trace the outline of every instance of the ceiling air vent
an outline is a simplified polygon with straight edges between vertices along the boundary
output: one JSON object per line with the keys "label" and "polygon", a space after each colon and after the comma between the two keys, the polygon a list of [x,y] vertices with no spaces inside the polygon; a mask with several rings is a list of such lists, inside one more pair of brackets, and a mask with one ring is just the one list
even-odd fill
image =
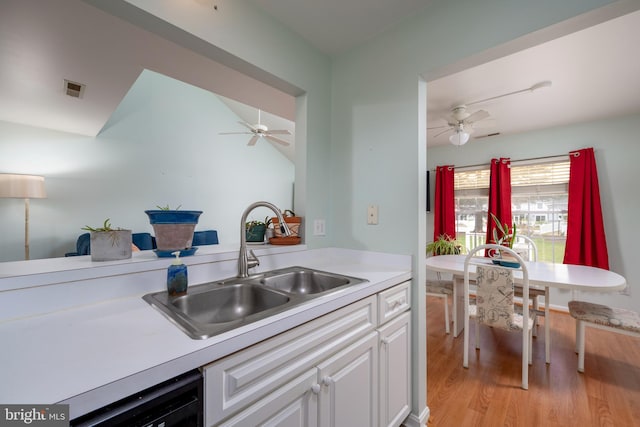
{"label": "ceiling air vent", "polygon": [[486,138],[500,135],[502,133],[498,132],[494,132],[496,133],[488,133],[490,134],[476,136],[475,139]]}
{"label": "ceiling air vent", "polygon": [[84,93],[85,87],[87,87],[83,84],[64,79],[64,90],[66,95],[77,98],[82,98]]}

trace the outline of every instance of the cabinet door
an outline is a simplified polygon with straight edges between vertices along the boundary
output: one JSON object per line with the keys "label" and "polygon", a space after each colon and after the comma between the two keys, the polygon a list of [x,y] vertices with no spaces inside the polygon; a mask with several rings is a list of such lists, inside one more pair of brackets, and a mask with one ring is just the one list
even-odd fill
{"label": "cabinet door", "polygon": [[320,426],[331,427],[369,427],[377,425],[378,383],[378,332],[372,332],[365,337],[318,365],[318,379],[321,386],[319,405],[319,414]]}
{"label": "cabinet door", "polygon": [[317,382],[317,370],[314,368],[274,391],[266,397],[254,403],[228,420],[218,425],[227,427],[234,426],[241,427],[265,426],[274,427],[316,427],[318,422],[318,394],[321,389]]}
{"label": "cabinet door", "polygon": [[406,312],[379,329],[380,339],[380,366],[379,381],[380,399],[379,412],[380,426],[399,426],[410,412],[411,386],[410,379],[411,371],[411,355],[410,312]]}

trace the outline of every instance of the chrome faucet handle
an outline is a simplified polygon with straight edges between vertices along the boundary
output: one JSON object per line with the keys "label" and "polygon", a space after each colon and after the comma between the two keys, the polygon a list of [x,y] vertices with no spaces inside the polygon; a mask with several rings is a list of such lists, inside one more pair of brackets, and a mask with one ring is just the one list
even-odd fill
{"label": "chrome faucet handle", "polygon": [[256,267],[260,265],[260,261],[259,260],[252,249],[250,249],[247,263],[247,269],[251,268]]}

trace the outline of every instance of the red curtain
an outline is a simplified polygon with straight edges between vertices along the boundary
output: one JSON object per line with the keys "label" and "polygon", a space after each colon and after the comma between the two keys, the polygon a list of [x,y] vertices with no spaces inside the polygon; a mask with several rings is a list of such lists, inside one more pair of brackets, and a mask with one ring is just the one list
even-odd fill
{"label": "red curtain", "polygon": [[[512,223],[511,198],[510,158],[491,159],[489,198],[489,205],[488,212],[494,214],[502,224],[507,224],[511,229]],[[493,237],[493,231],[495,228],[495,223],[490,215],[488,215],[486,241],[488,243],[495,243]]]}
{"label": "red curtain", "polygon": [[440,235],[447,235],[452,238],[455,238],[455,213],[454,190],[454,166],[437,166],[436,171],[434,211],[434,240],[437,240]]}
{"label": "red curtain", "polygon": [[593,148],[588,148],[568,153],[570,157],[570,171],[568,197],[568,221],[566,245],[564,259],[564,264],[577,264],[609,269],[608,254],[600,198],[596,163]]}

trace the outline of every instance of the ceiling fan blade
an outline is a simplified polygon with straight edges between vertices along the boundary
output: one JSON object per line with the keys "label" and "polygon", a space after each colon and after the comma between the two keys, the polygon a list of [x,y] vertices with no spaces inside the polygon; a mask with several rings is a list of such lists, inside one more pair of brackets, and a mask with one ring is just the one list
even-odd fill
{"label": "ceiling fan blade", "polygon": [[473,123],[469,123],[470,127],[477,128],[475,129],[482,128],[488,128],[497,126],[498,121],[494,118],[490,117],[491,118],[484,119]]}
{"label": "ceiling fan blade", "polygon": [[255,132],[256,132],[256,129],[251,125],[245,122],[239,121],[238,123],[244,126],[250,130],[250,131]]}
{"label": "ceiling fan blade", "polygon": [[443,120],[447,123],[447,125],[451,127],[455,127],[459,122],[459,120],[455,117],[452,115],[448,116],[450,117],[444,117],[440,118]]}
{"label": "ceiling fan blade", "polygon": [[247,145],[250,146],[254,146],[259,138],[261,138],[257,135],[254,135],[249,141]]}
{"label": "ceiling fan blade", "polygon": [[462,121],[470,124],[487,118],[491,116],[490,115],[487,111],[483,110],[478,110],[470,115]]}
{"label": "ceiling fan blade", "polygon": [[451,127],[445,130],[440,132],[433,136],[434,138],[444,134],[448,132],[453,130],[453,128]]}
{"label": "ceiling fan blade", "polygon": [[290,143],[284,140],[273,136],[269,134],[264,135],[264,136],[267,140],[278,143],[279,144],[285,146],[289,146],[290,144]]}
{"label": "ceiling fan blade", "polygon": [[226,135],[241,134],[245,134],[250,135],[254,133],[250,132],[220,132],[219,135]]}
{"label": "ceiling fan blade", "polygon": [[291,135],[291,133],[289,130],[281,129],[279,130],[270,130],[269,129],[268,134],[285,135]]}

